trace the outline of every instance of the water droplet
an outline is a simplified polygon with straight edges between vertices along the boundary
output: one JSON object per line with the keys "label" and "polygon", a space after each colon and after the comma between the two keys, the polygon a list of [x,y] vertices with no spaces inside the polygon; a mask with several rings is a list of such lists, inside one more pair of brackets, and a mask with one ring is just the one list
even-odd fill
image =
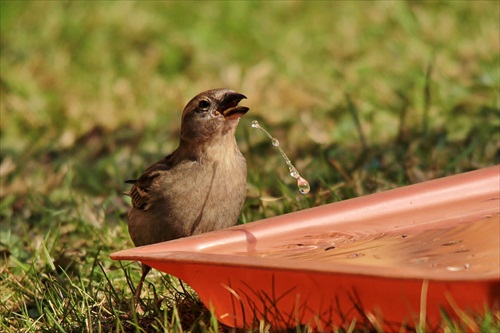
{"label": "water droplet", "polygon": [[423,256],[425,257],[421,257],[410,259],[410,262],[415,264],[419,264],[427,262],[429,262],[429,257]]}
{"label": "water droplet", "polygon": [[446,267],[447,270],[452,271],[461,271],[465,269],[465,267],[463,266],[450,266]]}
{"label": "water droplet", "polygon": [[466,263],[464,266],[465,269],[470,269],[472,265],[470,263]]}
{"label": "water droplet", "polygon": [[301,176],[299,175],[298,171],[294,168],[290,168],[289,171],[290,169],[290,174],[293,178],[297,178]]}
{"label": "water droplet", "polygon": [[252,120],[251,127],[259,129],[266,134],[271,141],[273,146],[277,147],[289,169],[290,174],[293,178],[297,179],[297,185],[301,194],[306,194],[310,192],[310,186],[306,179],[300,176],[299,172],[293,165],[283,150],[280,146],[279,140],[275,138],[268,132],[260,126],[257,120]]}
{"label": "water droplet", "polygon": [[462,243],[462,240],[458,240],[454,241],[448,241],[440,245],[443,246],[450,246]]}
{"label": "water droplet", "polygon": [[464,247],[460,248],[460,249],[456,251],[450,252],[450,254],[457,254],[462,253],[469,252],[469,249],[468,249]]}
{"label": "water droplet", "polygon": [[299,177],[297,180],[297,185],[299,189],[299,190],[302,194],[306,194],[309,193],[310,189],[310,185],[309,185],[308,181],[303,178],[299,176]]}

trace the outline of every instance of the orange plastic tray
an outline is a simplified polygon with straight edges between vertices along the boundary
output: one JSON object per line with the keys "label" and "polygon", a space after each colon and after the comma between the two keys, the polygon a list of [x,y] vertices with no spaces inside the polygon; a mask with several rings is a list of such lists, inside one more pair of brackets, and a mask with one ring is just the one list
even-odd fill
{"label": "orange plastic tray", "polygon": [[115,260],[138,260],[152,267],[179,277],[195,289],[206,306],[213,309],[220,322],[233,327],[252,327],[262,319],[276,328],[308,324],[322,331],[329,331],[335,326],[350,324],[354,320],[382,320],[385,327],[399,328],[404,323],[414,326],[425,316],[428,328],[441,322],[441,308],[453,317],[457,308],[481,313],[485,308],[498,309],[500,292],[500,166],[487,168],[292,213],[197,236],[121,251],[110,255]]}

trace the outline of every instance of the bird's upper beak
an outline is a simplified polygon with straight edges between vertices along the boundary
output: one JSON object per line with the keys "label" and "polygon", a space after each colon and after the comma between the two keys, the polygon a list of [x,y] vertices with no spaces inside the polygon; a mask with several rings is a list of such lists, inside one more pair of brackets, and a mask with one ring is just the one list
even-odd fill
{"label": "bird's upper beak", "polygon": [[243,99],[247,99],[245,95],[235,92],[228,92],[225,96],[221,104],[221,108],[220,113],[227,119],[235,119],[241,117],[249,111],[249,107],[239,106],[238,107],[238,103]]}

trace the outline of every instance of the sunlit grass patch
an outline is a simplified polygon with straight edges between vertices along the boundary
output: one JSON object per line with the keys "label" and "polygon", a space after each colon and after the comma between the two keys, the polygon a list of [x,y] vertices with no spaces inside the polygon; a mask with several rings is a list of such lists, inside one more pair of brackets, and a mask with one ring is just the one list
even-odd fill
{"label": "sunlit grass patch", "polygon": [[[240,219],[243,223],[500,163],[500,68],[499,3],[494,1],[374,2],[369,5],[352,2],[135,2],[1,1],[0,19],[0,149],[0,331],[63,331],[68,332],[231,331],[216,322],[191,291],[185,292],[174,278],[152,274],[143,294],[147,311],[144,315],[131,313],[132,289],[141,274],[138,264],[112,262],[109,253],[132,246],[125,223],[128,203],[121,193],[127,189],[123,181],[137,176],[144,168],[177,147],[182,106],[198,92],[223,85],[245,93],[250,111],[242,120],[236,137],[248,163],[248,197]],[[275,135],[299,171],[312,185],[308,196],[301,195],[283,162],[265,136],[250,127],[254,118]],[[443,315],[443,331],[470,330],[494,331],[499,329],[499,311],[487,311],[481,316],[464,313],[460,324]],[[350,332],[360,329],[360,320],[334,329]],[[264,321],[254,331],[269,331]],[[291,330],[308,332],[307,326]]]}

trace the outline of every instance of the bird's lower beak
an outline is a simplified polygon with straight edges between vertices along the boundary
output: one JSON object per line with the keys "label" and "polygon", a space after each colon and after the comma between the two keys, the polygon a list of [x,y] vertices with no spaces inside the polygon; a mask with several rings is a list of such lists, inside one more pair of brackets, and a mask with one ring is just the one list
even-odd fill
{"label": "bird's lower beak", "polygon": [[246,96],[242,94],[234,92],[230,92],[226,94],[226,95],[222,103],[221,108],[221,114],[227,119],[235,119],[241,117],[249,111],[249,107],[239,106],[237,105],[242,99],[246,99]]}

